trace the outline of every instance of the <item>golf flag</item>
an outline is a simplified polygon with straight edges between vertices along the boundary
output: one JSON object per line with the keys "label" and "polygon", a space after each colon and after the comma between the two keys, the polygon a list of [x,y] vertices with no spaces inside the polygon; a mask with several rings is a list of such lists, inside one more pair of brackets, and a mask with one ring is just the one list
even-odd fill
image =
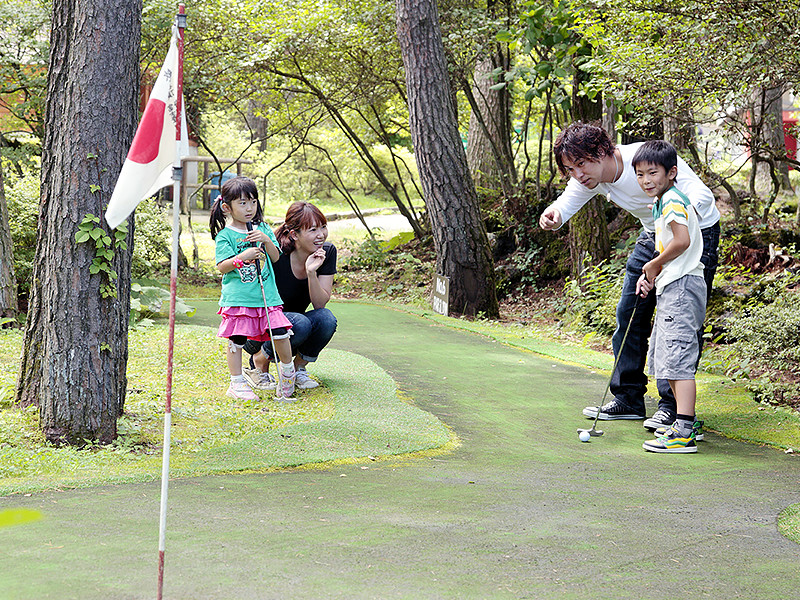
{"label": "golf flag", "polygon": [[[162,188],[172,183],[172,168],[176,158],[176,124],[179,58],[177,45],[179,28],[173,27],[169,50],[152,91],[125,162],[119,176],[105,215],[109,227],[115,228],[130,215],[141,201],[153,195]],[[188,155],[188,144],[185,112],[182,101],[181,116],[180,158]]]}

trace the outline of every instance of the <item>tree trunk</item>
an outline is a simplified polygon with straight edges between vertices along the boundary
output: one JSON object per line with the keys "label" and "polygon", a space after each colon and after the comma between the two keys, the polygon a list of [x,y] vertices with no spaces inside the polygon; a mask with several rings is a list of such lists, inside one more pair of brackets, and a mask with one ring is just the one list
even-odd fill
{"label": "tree trunk", "polygon": [[[569,221],[569,243],[572,267],[571,272],[572,277],[582,282],[581,275],[585,261],[589,260],[595,266],[610,256],[610,239],[605,212],[605,198],[597,194]],[[573,119],[589,123],[601,123],[603,119],[603,104],[600,94],[594,100],[579,94],[582,84],[589,76],[583,71],[577,68],[573,79],[572,112]]]}
{"label": "tree trunk", "polygon": [[610,256],[610,239],[607,222],[605,215],[605,200],[603,196],[597,195],[581,208],[578,212],[569,222],[570,227],[568,237],[571,262],[571,277],[583,284],[582,272],[585,264],[597,265]]}
{"label": "tree trunk", "polygon": [[2,166],[0,163],[0,317],[16,319],[18,308],[18,293],[13,260],[13,244],[10,231],[8,210],[5,195]]}
{"label": "tree trunk", "polygon": [[86,214],[102,215],[134,134],[137,120],[141,0],[54,0],[43,147],[41,202],[31,297],[16,399],[22,404],[39,406],[40,425],[48,441],[83,445],[87,439],[109,442],[116,436],[116,421],[122,410],[126,391],[127,335],[130,300],[130,252],[134,220],[129,218],[128,251],[116,251],[111,266],[119,274],[115,297],[102,297],[100,288],[106,281],[102,273],[90,275],[89,269],[95,254],[92,244],[76,242],[75,235]]}
{"label": "tree trunk", "polygon": [[491,77],[492,71],[497,67],[507,69],[508,65],[500,62],[499,52],[485,58],[477,63],[473,74],[472,93],[475,103],[470,117],[467,141],[467,161],[475,187],[492,189],[501,188],[507,196],[514,191],[516,180],[511,142],[510,99],[507,86],[497,91],[490,89],[494,82]]}
{"label": "tree trunk", "polygon": [[450,278],[450,307],[453,312],[472,316],[482,313],[492,318],[498,314],[493,267],[486,230],[480,214],[474,185],[470,177],[466,157],[456,123],[435,0],[396,0],[398,37],[405,66],[411,132],[422,185],[430,216],[437,257],[437,272]]}
{"label": "tree trunk", "polygon": [[616,122],[618,110],[612,98],[607,95],[604,95],[603,102],[603,106],[602,127],[605,129],[612,141],[616,142],[617,137]]}
{"label": "tree trunk", "polygon": [[[778,84],[771,87],[766,87],[757,91],[755,105],[755,122],[760,128],[760,134],[757,139],[761,141],[753,153],[753,165],[756,170],[756,186],[761,190],[769,190],[773,184],[773,176],[771,171],[775,169],[781,188],[787,191],[792,191],[788,163],[780,159],[785,157],[785,136],[783,126],[782,100],[784,85]],[[761,156],[773,160],[760,160]]]}

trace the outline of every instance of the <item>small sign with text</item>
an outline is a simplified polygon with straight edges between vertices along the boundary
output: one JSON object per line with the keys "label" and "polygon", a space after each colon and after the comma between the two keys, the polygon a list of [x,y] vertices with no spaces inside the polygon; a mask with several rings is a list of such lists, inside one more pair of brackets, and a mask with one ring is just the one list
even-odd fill
{"label": "small sign with text", "polygon": [[432,308],[434,312],[447,316],[448,314],[449,292],[449,278],[438,274],[435,274],[432,298]]}

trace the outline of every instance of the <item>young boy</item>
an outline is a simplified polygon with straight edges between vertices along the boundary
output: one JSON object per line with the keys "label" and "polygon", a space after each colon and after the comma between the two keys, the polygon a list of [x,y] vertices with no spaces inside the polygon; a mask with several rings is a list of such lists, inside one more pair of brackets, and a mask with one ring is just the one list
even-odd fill
{"label": "young boy", "polygon": [[[626,419],[645,419],[642,424],[648,431],[670,426],[674,423],[677,410],[674,396],[668,381],[661,379],[656,381],[659,396],[657,409],[650,418],[646,418],[645,397],[648,379],[645,370],[648,345],[656,302],[655,293],[643,299],[637,297],[636,286],[644,265],[656,256],[652,200],[639,186],[631,161],[643,142],[617,145],[605,130],[592,124],[578,122],[568,125],[554,140],[553,153],[561,174],[569,178],[565,191],[541,214],[540,225],[545,230],[557,230],[579,213],[580,208],[598,194],[607,195],[609,200],[638,219],[642,228],[638,238],[626,261],[623,285],[616,311],[616,329],[612,341],[617,366],[610,380],[611,400],[602,407],[586,406],[582,414],[589,419],[611,420]],[[690,199],[697,213],[704,246],[702,261],[708,294],[711,289],[718,261],[717,254],[720,215],[711,191],[679,156],[675,186]],[[702,344],[701,329],[696,333]]]}
{"label": "young boy", "polygon": [[643,447],[647,451],[665,453],[696,453],[695,409],[696,395],[695,374],[700,350],[697,333],[704,320],[706,305],[706,287],[701,260],[703,243],[696,213],[687,196],[674,187],[677,174],[677,153],[673,146],[661,139],[644,143],[637,151],[632,160],[638,183],[644,192],[654,200],[652,210],[656,228],[655,238],[658,255],[643,266],[636,290],[637,294],[645,298],[654,286],[656,290],[656,315],[650,342],[648,361],[650,375],[668,381],[676,399],[677,413],[675,422],[659,438],[644,442]]}

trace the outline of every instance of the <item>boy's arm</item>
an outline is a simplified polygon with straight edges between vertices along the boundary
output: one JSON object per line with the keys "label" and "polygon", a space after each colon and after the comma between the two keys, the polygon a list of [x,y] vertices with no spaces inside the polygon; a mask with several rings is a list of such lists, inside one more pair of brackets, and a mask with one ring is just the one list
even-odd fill
{"label": "boy's arm", "polygon": [[642,270],[647,280],[653,282],[663,268],[664,264],[676,258],[688,249],[691,243],[688,226],[671,220],[668,224],[673,234],[673,238],[661,253],[655,258],[645,264]]}

